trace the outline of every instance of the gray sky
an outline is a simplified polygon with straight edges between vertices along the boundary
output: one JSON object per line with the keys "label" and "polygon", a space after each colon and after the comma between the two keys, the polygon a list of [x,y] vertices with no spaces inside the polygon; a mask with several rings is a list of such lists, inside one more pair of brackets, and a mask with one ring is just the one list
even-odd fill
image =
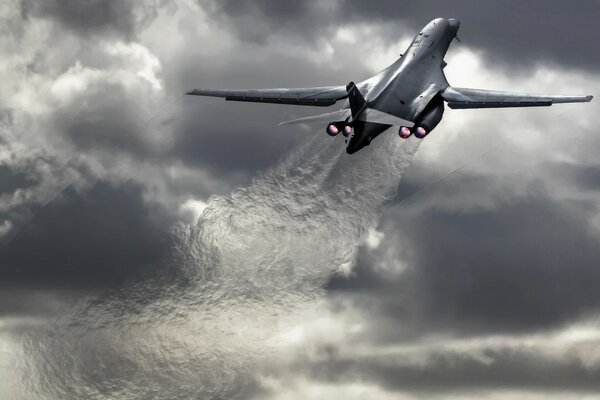
{"label": "gray sky", "polygon": [[600,380],[600,242],[600,144],[596,103],[515,110],[447,110],[440,126],[422,143],[402,143],[390,131],[357,155],[346,156],[341,140],[330,140],[320,128],[278,127],[280,121],[317,113],[322,109],[235,103],[181,96],[192,88],[246,88],[339,85],[362,80],[395,61],[418,29],[436,16],[460,18],[462,44],[454,43],[448,52],[446,73],[451,85],[554,94],[599,94],[600,55],[596,43],[600,2],[524,1],[297,1],[61,1],[11,0],[0,6],[0,376],[0,397],[17,399],[114,398],[460,398],[596,398]]}

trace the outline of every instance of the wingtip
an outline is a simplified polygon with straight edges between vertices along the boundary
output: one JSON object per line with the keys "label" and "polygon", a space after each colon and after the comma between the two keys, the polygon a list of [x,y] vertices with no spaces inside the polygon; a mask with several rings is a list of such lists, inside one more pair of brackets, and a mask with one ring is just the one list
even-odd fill
{"label": "wingtip", "polygon": [[592,95],[588,95],[587,97],[586,95],[586,100],[587,102],[591,102],[593,98],[593,97]]}

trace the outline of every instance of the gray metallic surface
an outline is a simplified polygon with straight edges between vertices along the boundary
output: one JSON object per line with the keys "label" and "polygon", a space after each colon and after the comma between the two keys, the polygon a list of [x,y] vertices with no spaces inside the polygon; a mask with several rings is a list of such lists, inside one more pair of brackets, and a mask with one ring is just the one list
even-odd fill
{"label": "gray metallic surface", "polygon": [[[391,65],[371,78],[356,84],[359,93],[352,96],[355,102],[364,97],[365,102],[351,107],[348,91],[352,92],[354,85],[298,89],[226,90],[207,90],[197,89],[187,93],[193,95],[223,97],[227,100],[317,106],[328,106],[346,98],[341,111],[295,120],[288,123],[315,121],[330,117],[344,118],[328,122],[347,122],[353,126],[353,132],[347,140],[347,152],[351,154],[370,144],[373,139],[391,126],[407,121],[403,126],[425,127],[429,134],[441,120],[445,100],[452,109],[474,108],[550,106],[555,103],[590,102],[593,96],[557,96],[525,94],[450,87],[442,69],[446,66],[444,58],[449,47],[456,36],[461,23],[456,19],[437,18],[425,26],[416,36],[404,54]],[[349,111],[353,107],[355,116]]]}
{"label": "gray metallic surface", "polygon": [[216,97],[221,97],[231,101],[259,102],[266,103],[286,104],[320,106],[330,106],[342,99],[347,97],[345,86],[334,86],[330,87],[323,87],[292,89],[265,89],[243,90],[215,90],[195,89],[185,94],[192,95]]}
{"label": "gray metallic surface", "polygon": [[[420,115],[435,96],[449,86],[443,71],[443,59],[449,47],[457,32],[459,25],[458,20],[451,23],[448,19],[439,18],[432,21],[423,28],[413,40],[404,55],[388,68],[371,78],[357,85],[365,95],[370,107],[414,122],[418,125]],[[361,130],[355,128],[355,134],[348,140],[347,152],[351,154],[370,144],[374,138],[390,127],[390,125],[366,123]]]}
{"label": "gray metallic surface", "polygon": [[442,93],[442,97],[447,101],[450,108],[456,109],[479,108],[518,107],[541,106],[549,106],[556,103],[588,102],[592,100],[592,96],[551,96],[545,95],[523,94],[510,92],[492,91],[477,89],[473,89],[449,87]]}

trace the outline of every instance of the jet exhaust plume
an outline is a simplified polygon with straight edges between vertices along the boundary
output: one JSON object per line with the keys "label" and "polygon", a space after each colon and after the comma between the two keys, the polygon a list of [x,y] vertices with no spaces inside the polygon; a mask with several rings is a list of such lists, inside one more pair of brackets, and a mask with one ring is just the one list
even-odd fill
{"label": "jet exhaust plume", "polygon": [[13,353],[25,398],[87,399],[182,398],[235,398],[253,383],[253,365],[269,356],[271,343],[267,339],[275,334],[279,317],[309,304],[319,297],[328,278],[344,264],[352,263],[358,241],[376,222],[382,210],[395,194],[399,181],[419,146],[419,140],[398,141],[395,135],[384,135],[369,149],[351,157],[346,156],[335,143],[326,144],[321,136],[317,136],[273,169],[228,196],[213,196],[196,225],[176,228],[177,244],[169,267],[176,277],[131,285],[122,291],[76,304],[62,317],[43,324],[20,338],[19,353]]}

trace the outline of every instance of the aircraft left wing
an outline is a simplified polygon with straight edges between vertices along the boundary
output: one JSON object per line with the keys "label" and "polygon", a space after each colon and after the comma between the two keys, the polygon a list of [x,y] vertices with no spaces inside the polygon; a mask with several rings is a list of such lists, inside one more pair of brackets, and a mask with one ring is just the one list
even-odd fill
{"label": "aircraft left wing", "polygon": [[243,90],[217,90],[195,89],[185,94],[189,95],[220,97],[232,101],[253,102],[283,104],[314,106],[329,106],[348,96],[345,86],[331,86],[329,87],[299,88],[293,89],[265,89]]}
{"label": "aircraft left wing", "polygon": [[448,106],[453,109],[486,108],[519,107],[550,106],[557,103],[590,102],[594,96],[571,96],[549,95],[540,95],[473,89],[448,87],[440,95],[448,102]]}

